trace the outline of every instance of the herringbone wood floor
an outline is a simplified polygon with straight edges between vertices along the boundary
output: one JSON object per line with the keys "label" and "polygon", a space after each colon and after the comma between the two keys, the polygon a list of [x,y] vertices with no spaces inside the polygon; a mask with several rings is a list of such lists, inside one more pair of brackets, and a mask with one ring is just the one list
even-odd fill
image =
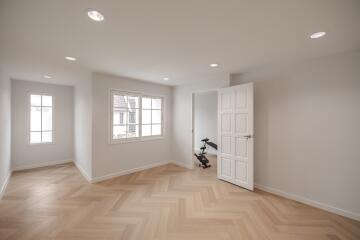
{"label": "herringbone wood floor", "polygon": [[189,170],[173,165],[163,166],[94,184],[88,184],[72,164],[62,165],[14,173],[4,197],[0,202],[0,239],[58,239],[97,239],[203,239],[266,239],[289,240],[302,239],[311,240],[360,239],[360,223],[314,208],[260,191],[250,192],[219,180],[215,179],[215,168]]}

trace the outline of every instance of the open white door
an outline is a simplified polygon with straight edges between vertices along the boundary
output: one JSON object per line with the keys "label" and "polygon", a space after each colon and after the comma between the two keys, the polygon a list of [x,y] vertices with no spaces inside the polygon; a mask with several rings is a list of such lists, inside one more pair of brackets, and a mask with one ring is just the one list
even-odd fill
{"label": "open white door", "polygon": [[231,87],[220,89],[218,92],[218,151],[217,164],[218,170],[217,172],[218,178],[224,180],[253,191],[254,187],[254,156],[253,151],[254,147],[253,128],[253,122],[254,118],[253,109],[254,108],[253,99],[254,92],[253,87],[253,83],[248,83]]}

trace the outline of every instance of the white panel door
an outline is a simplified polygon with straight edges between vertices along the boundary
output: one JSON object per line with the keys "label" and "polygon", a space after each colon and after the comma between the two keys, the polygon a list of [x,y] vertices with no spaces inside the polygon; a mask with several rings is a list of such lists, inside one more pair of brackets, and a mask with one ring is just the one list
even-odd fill
{"label": "white panel door", "polygon": [[253,154],[254,144],[253,131],[254,133],[253,124],[254,117],[253,114],[253,83],[249,83],[218,90],[218,140],[218,178],[232,183],[250,190],[254,190],[254,158]]}

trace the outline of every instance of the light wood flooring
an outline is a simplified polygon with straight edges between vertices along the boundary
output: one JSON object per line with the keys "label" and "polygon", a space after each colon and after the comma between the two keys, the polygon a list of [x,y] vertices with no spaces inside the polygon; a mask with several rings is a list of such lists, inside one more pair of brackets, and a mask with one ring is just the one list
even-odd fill
{"label": "light wood flooring", "polygon": [[319,240],[360,239],[360,223],[290,200],[260,191],[250,192],[225,182],[216,179],[215,167],[204,170],[197,167],[191,171],[171,164],[93,184],[88,184],[73,164],[61,165],[14,173],[3,198],[0,202],[0,239],[32,239],[36,240],[51,239],[63,240],[82,239],[86,240],[119,239],[132,239],[185,240],[189,239],[210,240],[246,239],[263,240],[296,240],[300,239]]}

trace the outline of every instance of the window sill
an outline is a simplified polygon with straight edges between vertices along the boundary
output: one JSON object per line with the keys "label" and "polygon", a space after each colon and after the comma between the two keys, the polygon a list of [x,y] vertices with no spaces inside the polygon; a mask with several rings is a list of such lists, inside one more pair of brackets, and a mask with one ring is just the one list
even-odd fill
{"label": "window sill", "polygon": [[142,142],[151,141],[160,140],[164,139],[164,136],[150,136],[148,137],[135,138],[131,139],[115,140],[111,139],[109,144],[113,145],[114,144],[122,144],[131,143]]}

